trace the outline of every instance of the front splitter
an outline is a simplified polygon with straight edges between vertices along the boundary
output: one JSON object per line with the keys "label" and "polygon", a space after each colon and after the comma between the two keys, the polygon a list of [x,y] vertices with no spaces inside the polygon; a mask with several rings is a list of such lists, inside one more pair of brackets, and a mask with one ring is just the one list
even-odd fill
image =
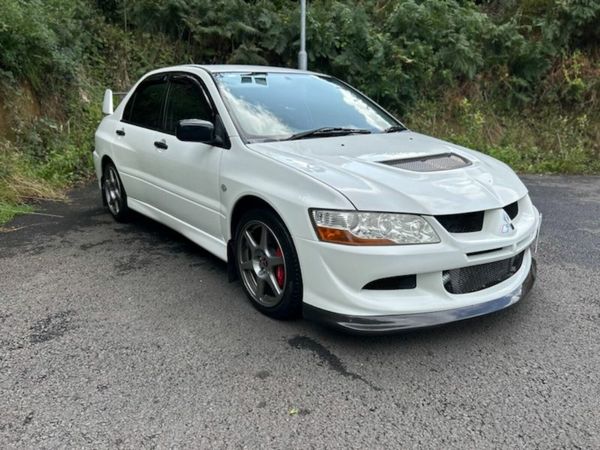
{"label": "front splitter", "polygon": [[318,321],[357,334],[384,334],[421,328],[432,327],[489,314],[506,308],[516,303],[525,297],[530,291],[536,279],[536,261],[532,259],[531,267],[527,276],[523,283],[509,294],[486,302],[459,308],[432,312],[395,315],[363,316],[356,316],[334,313],[306,304],[303,308],[303,314],[306,319]]}

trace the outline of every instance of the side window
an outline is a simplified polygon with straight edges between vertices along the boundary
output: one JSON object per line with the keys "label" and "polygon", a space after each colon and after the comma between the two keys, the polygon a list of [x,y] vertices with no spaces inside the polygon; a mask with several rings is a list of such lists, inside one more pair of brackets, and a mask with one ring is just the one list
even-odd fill
{"label": "side window", "polygon": [[148,128],[157,129],[162,128],[162,107],[164,98],[166,93],[167,81],[162,78],[157,80],[150,80],[143,83],[138,87],[131,100],[126,106],[123,118],[126,121],[139,126]]}
{"label": "side window", "polygon": [[194,81],[187,77],[178,77],[171,80],[166,113],[166,133],[175,134],[177,125],[180,120],[189,119],[197,119],[209,121],[213,122],[213,113],[204,93],[200,86]]}
{"label": "side window", "polygon": [[122,120],[126,122],[130,122],[132,108],[135,101],[136,93],[135,91],[130,98],[127,104],[126,104],[122,118]]}

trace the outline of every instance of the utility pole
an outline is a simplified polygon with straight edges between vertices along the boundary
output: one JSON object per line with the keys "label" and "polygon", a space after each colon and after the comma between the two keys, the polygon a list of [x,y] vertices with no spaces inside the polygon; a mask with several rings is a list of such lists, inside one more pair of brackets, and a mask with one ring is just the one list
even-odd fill
{"label": "utility pole", "polygon": [[125,57],[123,63],[124,70],[123,85],[122,87],[129,89],[131,85],[128,74],[127,62],[129,57],[128,50],[128,42],[129,38],[128,33],[128,28],[127,5],[127,0],[123,0],[123,14],[124,30],[126,35],[125,38],[124,43]]}
{"label": "utility pole", "polygon": [[306,40],[306,0],[301,0],[301,19],[300,28],[301,32],[300,37],[300,50],[298,54],[298,66],[300,70],[307,70],[307,63]]}

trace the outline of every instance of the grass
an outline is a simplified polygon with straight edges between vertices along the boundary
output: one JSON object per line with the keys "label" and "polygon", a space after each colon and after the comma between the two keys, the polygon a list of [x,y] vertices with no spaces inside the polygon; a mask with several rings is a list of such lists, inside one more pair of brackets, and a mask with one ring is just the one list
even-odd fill
{"label": "grass", "polygon": [[9,203],[0,202],[0,226],[5,224],[14,218],[16,215],[29,213],[34,211],[34,208],[32,206],[24,204],[17,204],[17,205]]}
{"label": "grass", "polygon": [[[101,96],[99,89],[85,91],[81,89],[73,98],[65,98],[65,103],[61,105],[64,116],[40,116],[22,111],[12,116],[11,122],[0,128],[0,205],[3,211],[0,215],[0,226],[16,215],[31,211],[29,206],[40,200],[61,200],[65,198],[65,190],[77,182],[90,178],[93,172],[91,153],[95,129],[101,118],[100,106]],[[2,103],[16,111],[23,96],[21,87],[16,85],[13,89],[0,89],[0,108]],[[35,99],[41,104],[48,99]],[[95,100],[82,101],[82,98]]]}
{"label": "grass", "polygon": [[529,173],[600,174],[600,115],[592,110],[593,116],[584,111],[564,111],[557,108],[546,107],[539,110],[528,110],[506,113],[496,111],[483,101],[475,102],[460,97],[451,99],[444,99],[439,103],[435,104],[431,102],[419,104],[408,116],[406,122],[413,129],[490,155],[505,162],[518,172]]}
{"label": "grass", "polygon": [[34,211],[33,205],[40,200],[65,200],[64,190],[71,185],[67,182],[53,182],[41,176],[40,169],[35,167],[29,160],[18,153],[14,153],[6,157],[0,152],[0,226],[8,222],[17,215]]}

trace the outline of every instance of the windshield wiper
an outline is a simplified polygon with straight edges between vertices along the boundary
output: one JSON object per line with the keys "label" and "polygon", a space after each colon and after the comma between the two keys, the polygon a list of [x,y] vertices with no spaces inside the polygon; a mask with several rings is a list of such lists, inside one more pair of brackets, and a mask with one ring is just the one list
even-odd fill
{"label": "windshield wiper", "polygon": [[385,133],[389,133],[405,131],[406,129],[405,127],[398,125],[393,125],[383,131]]}
{"label": "windshield wiper", "polygon": [[351,134],[370,134],[372,131],[365,129],[352,128],[336,127],[322,127],[317,129],[309,130],[293,134],[284,140],[295,140],[307,138],[311,137],[330,136],[339,136]]}

